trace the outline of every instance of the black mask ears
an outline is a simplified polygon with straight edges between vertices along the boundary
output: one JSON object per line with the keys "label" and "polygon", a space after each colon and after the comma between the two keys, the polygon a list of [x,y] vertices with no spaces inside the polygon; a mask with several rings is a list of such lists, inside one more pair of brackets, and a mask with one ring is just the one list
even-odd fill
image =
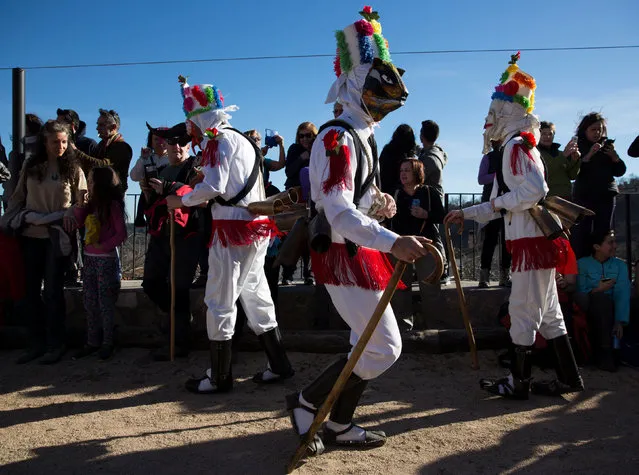
{"label": "black mask ears", "polygon": [[404,77],[403,76],[405,72],[405,70],[401,68],[396,68],[400,76],[400,77]]}

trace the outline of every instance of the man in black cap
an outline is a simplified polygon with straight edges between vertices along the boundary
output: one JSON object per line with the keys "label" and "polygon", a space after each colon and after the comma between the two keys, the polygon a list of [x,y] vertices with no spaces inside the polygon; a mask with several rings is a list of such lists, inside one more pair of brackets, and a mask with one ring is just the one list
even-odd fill
{"label": "man in black cap", "polygon": [[[164,312],[165,316],[162,326],[164,331],[168,330],[168,314],[170,310],[170,267],[171,257],[169,216],[165,198],[170,195],[182,196],[192,190],[190,185],[198,179],[197,157],[190,156],[190,139],[183,122],[169,129],[155,129],[149,126],[152,133],[166,139],[167,145],[168,165],[159,172],[150,170],[145,179],[139,183],[147,198],[149,205],[146,211],[149,223],[150,238],[144,266],[143,289],[152,301]],[[188,355],[190,347],[190,323],[191,319],[190,298],[190,288],[195,274],[202,243],[207,236],[203,214],[207,212],[206,208],[191,208],[187,210],[175,210],[175,277],[175,356],[184,357]],[[170,358],[168,338],[166,344],[153,353],[153,358],[157,361],[166,361]]]}
{"label": "man in black cap", "polygon": [[73,134],[73,139],[79,151],[91,156],[96,156],[98,145],[96,141],[90,138],[85,136],[86,130],[86,123],[80,120],[78,113],[74,110],[70,109],[65,109],[57,108],[57,120],[66,123],[71,127]]}

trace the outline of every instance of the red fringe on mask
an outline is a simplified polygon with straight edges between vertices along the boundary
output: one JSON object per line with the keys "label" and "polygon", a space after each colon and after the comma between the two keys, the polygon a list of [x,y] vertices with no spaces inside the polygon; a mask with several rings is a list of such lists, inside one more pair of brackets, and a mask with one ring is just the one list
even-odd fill
{"label": "red fringe on mask", "polygon": [[[360,247],[355,257],[350,258],[345,244],[332,243],[328,251],[324,253],[317,253],[311,250],[312,268],[317,284],[348,286],[378,291],[383,291],[387,286],[393,271],[393,267],[384,253],[370,248]],[[400,281],[398,289],[406,289],[405,285]]]}
{"label": "red fringe on mask", "polygon": [[326,181],[323,182],[322,187],[324,194],[329,194],[336,189],[339,191],[346,189],[352,190],[352,180],[350,164],[350,150],[346,145],[342,145],[340,148],[338,153],[330,153],[329,158],[329,175]]}
{"label": "red fringe on mask", "polygon": [[552,269],[556,268],[561,250],[558,246],[561,245],[555,240],[550,240],[543,236],[538,237],[522,238],[507,241],[506,246],[508,251],[512,257],[512,272],[520,272],[533,270]]}
{"label": "red fringe on mask", "polygon": [[[511,171],[513,175],[522,175],[524,171],[521,163],[519,160],[519,153],[520,151],[526,154],[530,161],[531,162],[535,162],[529,148],[524,145],[525,144],[515,143],[512,148],[510,166],[511,164]],[[526,165],[526,169],[530,170],[531,163],[527,162]]]}
{"label": "red fringe on mask", "polygon": [[269,238],[272,233],[277,233],[278,231],[274,220],[266,219],[248,221],[242,220],[214,220],[212,222],[212,230],[209,248],[215,242],[219,242],[222,247],[235,246],[245,246],[263,238]]}

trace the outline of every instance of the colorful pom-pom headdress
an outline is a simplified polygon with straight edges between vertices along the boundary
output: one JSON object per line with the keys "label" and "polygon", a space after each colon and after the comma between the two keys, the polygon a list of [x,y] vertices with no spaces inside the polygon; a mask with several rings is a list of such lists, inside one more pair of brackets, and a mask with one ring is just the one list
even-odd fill
{"label": "colorful pom-pom headdress", "polygon": [[517,54],[512,55],[507,68],[503,73],[500,79],[500,84],[495,87],[495,91],[492,95],[492,99],[502,100],[508,102],[520,104],[529,115],[534,109],[535,94],[536,84],[534,78],[520,69],[516,62],[520,59],[520,52],[515,53]]}
{"label": "colorful pom-pom headdress", "polygon": [[379,58],[384,61],[390,61],[390,55],[387,41],[382,35],[382,28],[378,20],[380,15],[369,6],[365,6],[360,14],[363,18],[335,33],[337,44],[337,53],[334,62],[334,68],[337,78],[362,64],[372,64],[374,58]]}
{"label": "colorful pom-pom headdress", "polygon": [[186,118],[194,123],[203,131],[209,128],[216,127],[221,123],[227,121],[230,117],[227,112],[238,110],[237,106],[233,105],[225,107],[223,95],[218,88],[210,84],[206,84],[190,86],[187,82],[187,78],[180,75],[177,79],[181,85],[181,92],[183,100],[183,108]]}

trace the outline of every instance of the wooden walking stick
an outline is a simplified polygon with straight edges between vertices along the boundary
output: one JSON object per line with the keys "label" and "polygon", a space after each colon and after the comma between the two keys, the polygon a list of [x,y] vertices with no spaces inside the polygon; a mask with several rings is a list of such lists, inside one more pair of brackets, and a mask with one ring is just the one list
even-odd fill
{"label": "wooden walking stick", "polygon": [[[445,233],[450,262],[453,272],[460,301],[460,306],[462,315],[468,338],[472,361],[471,367],[476,370],[479,368],[478,358],[474,333],[470,322],[467,305],[460,278],[459,272],[456,261],[450,233],[450,223],[445,224]],[[463,228],[463,224],[460,230],[460,232]]]}
{"label": "wooden walking stick", "polygon": [[175,354],[175,264],[175,220],[174,211],[169,211],[170,231],[170,250],[171,254],[170,269],[170,361],[173,362]]}
{"label": "wooden walking stick", "polygon": [[344,387],[380,320],[398,285],[406,267],[406,263],[402,261],[397,261],[391,278],[378,303],[370,320],[352,351],[345,366],[340,374],[327,398],[319,409],[308,431],[304,434],[304,438],[298,447],[287,468],[287,473],[291,473],[296,469],[299,462],[304,455],[307,447],[313,439]]}

